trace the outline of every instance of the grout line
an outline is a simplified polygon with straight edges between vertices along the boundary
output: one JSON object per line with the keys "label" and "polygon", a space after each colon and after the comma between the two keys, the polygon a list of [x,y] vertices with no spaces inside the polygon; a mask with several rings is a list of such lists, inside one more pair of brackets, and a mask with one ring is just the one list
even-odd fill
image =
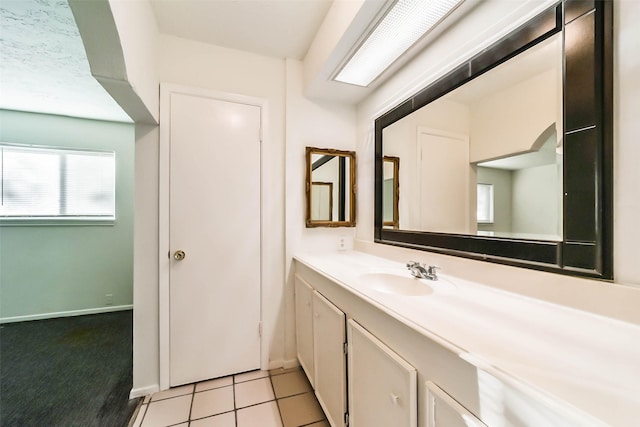
{"label": "grout line", "polygon": [[269,382],[270,382],[276,404],[277,410],[278,408],[278,413],[280,417],[281,424],[284,426],[284,418],[283,420],[282,412],[278,403],[278,399],[276,395],[275,387],[274,387],[272,379],[272,376],[269,372]]}
{"label": "grout line", "polygon": [[235,376],[233,376],[232,379],[233,402],[234,412],[235,426],[237,427],[238,423],[238,416],[236,406],[236,399],[235,386],[236,388],[235,380]]}
{"label": "grout line", "polygon": [[214,414],[210,415],[208,415],[198,418],[196,418],[189,420],[189,422],[194,421],[196,421],[211,418],[226,414],[233,412],[236,412],[234,409],[230,410]]}
{"label": "grout line", "polygon": [[190,406],[188,418],[187,421],[189,425],[190,423],[193,406],[195,393],[195,384],[193,384],[193,388],[192,389]]}

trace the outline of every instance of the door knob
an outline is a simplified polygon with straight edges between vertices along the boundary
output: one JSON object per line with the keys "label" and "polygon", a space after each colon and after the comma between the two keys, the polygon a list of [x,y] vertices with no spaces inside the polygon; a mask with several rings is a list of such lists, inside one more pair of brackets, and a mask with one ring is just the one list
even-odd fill
{"label": "door knob", "polygon": [[178,261],[179,261],[183,260],[186,256],[185,252],[183,250],[179,250],[174,253],[174,259]]}

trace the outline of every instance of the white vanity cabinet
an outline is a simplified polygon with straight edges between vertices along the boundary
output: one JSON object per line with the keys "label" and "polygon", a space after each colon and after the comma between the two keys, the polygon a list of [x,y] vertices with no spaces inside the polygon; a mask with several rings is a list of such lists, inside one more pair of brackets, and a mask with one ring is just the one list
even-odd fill
{"label": "white vanity cabinet", "polygon": [[313,352],[314,356],[313,364],[315,368],[314,379],[314,387],[316,395],[332,427],[345,427],[346,399],[346,364],[344,350],[345,338],[345,314],[333,304],[319,293],[314,290],[312,303],[313,311]]}
{"label": "white vanity cabinet", "polygon": [[487,426],[434,383],[430,381],[426,382],[427,397],[427,418],[426,427],[487,427]]}
{"label": "white vanity cabinet", "polygon": [[[446,278],[430,285],[435,291],[427,296],[391,294],[381,291],[373,279],[404,278],[404,265],[361,253],[296,256],[295,277],[313,289],[312,310],[321,317],[312,319],[316,390],[326,410],[331,407],[328,396],[344,396],[344,360],[347,364],[347,386],[349,425],[357,427],[395,426],[402,427],[582,427],[637,426],[640,403],[640,373],[637,362],[640,354],[640,328],[512,295],[459,279],[454,283]],[[332,427],[345,425],[336,409],[331,416]],[[348,343],[346,358],[341,350],[346,326]],[[297,328],[308,330],[308,325],[300,321]],[[326,374],[332,379],[319,384]]]}
{"label": "white vanity cabinet", "polygon": [[297,353],[297,357],[309,380],[312,386],[314,385],[314,371],[313,320],[313,310],[312,306],[313,296],[313,288],[303,280],[296,276],[295,285],[295,308]]}
{"label": "white vanity cabinet", "polygon": [[347,326],[348,346],[348,367],[349,425],[355,427],[381,427],[394,426],[417,427],[417,376],[416,369],[354,321],[350,319]]}

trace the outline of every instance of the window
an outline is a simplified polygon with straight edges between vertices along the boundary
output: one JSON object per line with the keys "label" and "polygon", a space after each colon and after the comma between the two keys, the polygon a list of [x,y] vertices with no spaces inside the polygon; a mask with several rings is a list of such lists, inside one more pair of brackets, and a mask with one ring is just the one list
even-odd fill
{"label": "window", "polygon": [[477,223],[494,223],[494,191],[493,184],[477,184]]}
{"label": "window", "polygon": [[26,220],[41,219],[52,220],[69,219],[109,221],[115,220],[115,153],[46,148],[0,144],[0,168],[1,174],[0,191],[1,195],[0,220],[22,219]]}

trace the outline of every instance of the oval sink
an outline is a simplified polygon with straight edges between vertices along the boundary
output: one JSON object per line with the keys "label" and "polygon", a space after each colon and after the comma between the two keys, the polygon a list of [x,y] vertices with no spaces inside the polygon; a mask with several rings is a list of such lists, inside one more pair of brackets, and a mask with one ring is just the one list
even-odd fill
{"label": "oval sink", "polygon": [[372,273],[360,276],[364,283],[368,285],[373,289],[379,292],[393,294],[411,296],[422,296],[431,294],[433,290],[425,281],[417,278],[385,273]]}

